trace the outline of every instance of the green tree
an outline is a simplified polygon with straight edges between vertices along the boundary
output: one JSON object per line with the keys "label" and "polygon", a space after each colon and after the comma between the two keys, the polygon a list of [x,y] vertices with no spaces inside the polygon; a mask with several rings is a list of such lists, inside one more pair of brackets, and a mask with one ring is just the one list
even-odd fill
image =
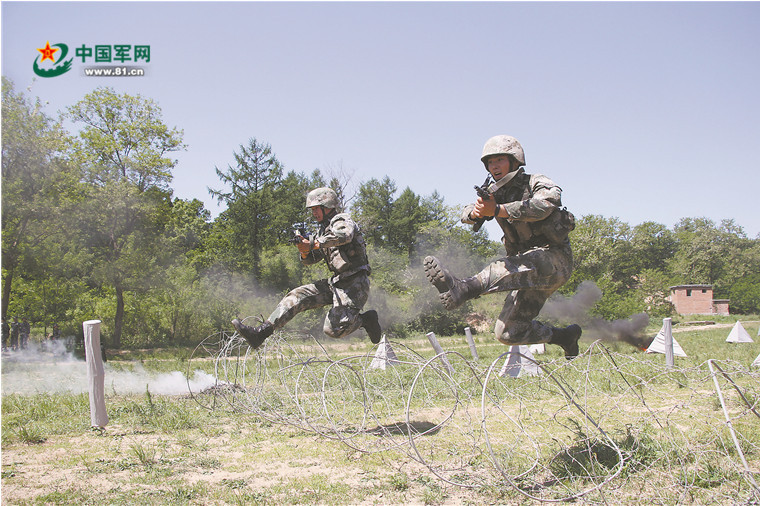
{"label": "green tree", "polygon": [[420,205],[420,197],[415,194],[409,187],[406,187],[392,205],[389,220],[392,225],[388,227],[387,238],[388,245],[392,248],[396,250],[405,252],[411,260],[417,243],[417,238],[420,228],[423,224],[423,210]]}
{"label": "green tree", "polygon": [[729,288],[730,306],[731,313],[746,314],[760,314],[760,272],[756,272],[738,280]]}
{"label": "green tree", "polygon": [[252,137],[246,145],[241,145],[239,152],[232,153],[235,159],[235,166],[229,165],[226,171],[215,168],[217,175],[226,188],[219,190],[209,188],[210,194],[228,206],[222,215],[214,236],[224,244],[224,250],[228,253],[226,260],[232,263],[231,267],[237,270],[250,270],[257,281],[261,278],[261,254],[265,246],[275,244],[277,235],[282,235],[283,231],[278,229],[281,225],[275,224],[275,209],[277,202],[277,189],[283,178],[283,168],[273,152],[270,145],[261,143]]}
{"label": "green tree", "polygon": [[669,259],[673,256],[676,248],[676,240],[674,234],[665,225],[653,222],[645,222],[634,227],[630,240],[631,244],[631,252],[635,257],[635,268],[636,272],[640,272],[645,269],[651,269],[661,271],[665,270]]}
{"label": "green tree", "polygon": [[584,280],[601,280],[604,275],[616,283],[622,283],[621,287],[629,287],[634,284],[635,267],[630,260],[632,249],[630,245],[631,231],[629,226],[616,218],[605,218],[599,215],[586,215],[576,221],[576,227],[570,236],[573,251],[574,263],[574,271],[568,285],[574,289]]}
{"label": "green tree", "polygon": [[710,284],[714,286],[714,292],[717,298],[728,297],[729,286],[743,277],[754,272],[752,264],[747,265],[744,252],[755,243],[748,239],[741,228],[737,226],[733,220],[723,220],[719,226],[707,218],[684,218],[678,222],[674,228],[674,232],[677,242],[676,251],[667,263],[667,267],[674,279],[681,284]]}
{"label": "green tree", "polygon": [[357,197],[353,204],[354,218],[360,225],[364,234],[367,243],[380,247],[384,247],[388,244],[392,226],[392,216],[394,197],[396,190],[396,184],[386,176],[381,182],[374,178],[367,182],[360,185]]}
{"label": "green tree", "polygon": [[45,259],[50,249],[46,241],[62,233],[62,228],[55,225],[61,194],[70,182],[60,156],[64,147],[65,133],[58,122],[54,121],[42,112],[39,100],[34,103],[21,93],[16,93],[12,82],[3,76],[2,81],[2,307],[2,317],[7,318],[15,278],[19,275],[29,275],[36,270],[44,270]]}
{"label": "green tree", "polygon": [[83,172],[80,199],[74,219],[87,253],[85,264],[80,266],[83,272],[89,272],[91,280],[98,285],[112,287],[116,301],[113,328],[113,346],[120,347],[124,322],[125,292],[132,290],[145,291],[154,286],[163,275],[168,253],[160,244],[169,215],[172,171],[177,162],[169,157],[170,153],[183,149],[182,132],[163,123],[160,107],[152,100],[126,94],[120,95],[108,88],[99,88],[68,109],[66,116],[81,128],[72,148],[72,161]]}

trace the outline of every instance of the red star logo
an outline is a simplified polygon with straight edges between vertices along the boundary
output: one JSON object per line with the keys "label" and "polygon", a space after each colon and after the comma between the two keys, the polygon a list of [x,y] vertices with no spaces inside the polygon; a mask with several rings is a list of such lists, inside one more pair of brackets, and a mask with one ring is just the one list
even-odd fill
{"label": "red star logo", "polygon": [[41,63],[48,59],[55,63],[55,58],[54,60],[53,55],[59,49],[55,48],[51,48],[48,40],[46,44],[45,48],[38,48],[37,50],[41,52],[42,56]]}

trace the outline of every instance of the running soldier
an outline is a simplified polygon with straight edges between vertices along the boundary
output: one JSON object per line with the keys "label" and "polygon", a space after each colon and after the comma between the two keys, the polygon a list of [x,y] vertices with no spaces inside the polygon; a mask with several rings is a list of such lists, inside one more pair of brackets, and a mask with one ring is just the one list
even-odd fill
{"label": "running soldier", "polygon": [[360,313],[368,299],[370,286],[369,276],[371,271],[368,261],[364,239],[358,226],[347,213],[340,213],[337,193],[329,188],[317,188],[308,193],[305,204],[319,224],[319,231],[310,238],[300,236],[300,241],[296,243],[303,264],[312,265],[324,260],[333,275],[328,279],[323,279],[294,289],[283,298],[266,321],[256,327],[245,325],[238,319],[231,321],[235,328],[255,350],[276,330],[281,328],[297,314],[305,310],[314,309],[332,304],[332,308],[328,311],[323,328],[325,334],[334,338],[345,337],[363,326],[374,345],[381,341],[381,331],[376,310]]}
{"label": "running soldier", "polygon": [[31,330],[30,325],[27,318],[24,317],[21,324],[19,328],[20,338],[20,349],[27,349],[28,345],[28,342]]}
{"label": "running soldier", "polygon": [[442,303],[450,311],[466,301],[488,293],[507,292],[505,303],[495,325],[495,333],[498,340],[507,345],[547,343],[561,346],[567,359],[575,358],[579,352],[578,341],[582,331],[576,323],[561,329],[535,320],[547,299],[570,278],[573,262],[568,234],[574,227],[574,217],[561,207],[561,188],[544,175],[531,175],[524,172],[525,158],[523,148],[515,138],[503,134],[490,138],[485,144],[481,159],[494,182],[481,190],[477,202],[464,207],[461,222],[479,227],[485,220],[495,218],[504,233],[502,238],[507,256],[492,263],[473,277],[458,279],[442,266],[437,258],[429,256],[424,259],[424,269],[429,280],[439,292]]}
{"label": "running soldier", "polygon": [[18,317],[14,316],[13,321],[11,324],[10,345],[11,350],[15,351],[18,350],[19,336],[20,328],[20,324],[18,321]]}

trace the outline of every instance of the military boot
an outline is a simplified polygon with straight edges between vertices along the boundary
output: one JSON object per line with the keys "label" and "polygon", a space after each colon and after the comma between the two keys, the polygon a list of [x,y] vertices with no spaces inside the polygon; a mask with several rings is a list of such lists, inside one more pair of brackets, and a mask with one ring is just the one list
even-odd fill
{"label": "military boot", "polygon": [[243,324],[239,319],[235,319],[231,321],[235,328],[246,340],[252,349],[256,349],[264,342],[267,337],[271,336],[274,330],[273,324],[267,320],[257,327],[254,327]]}
{"label": "military boot", "polygon": [[381,341],[382,333],[378,318],[377,312],[374,310],[370,310],[360,315],[362,322],[362,327],[364,328],[373,344],[377,344]]}
{"label": "military boot", "polygon": [[570,360],[576,357],[579,353],[579,347],[578,342],[583,330],[576,323],[564,328],[554,328],[552,332],[552,336],[549,342],[551,344],[559,345],[564,351],[566,359]]}
{"label": "military boot", "polygon": [[482,288],[482,283],[476,277],[472,277],[461,280],[453,276],[444,268],[440,264],[437,258],[428,255],[424,260],[424,268],[426,276],[439,292],[441,301],[446,309],[451,310],[459,306],[467,300],[476,298],[481,294]]}

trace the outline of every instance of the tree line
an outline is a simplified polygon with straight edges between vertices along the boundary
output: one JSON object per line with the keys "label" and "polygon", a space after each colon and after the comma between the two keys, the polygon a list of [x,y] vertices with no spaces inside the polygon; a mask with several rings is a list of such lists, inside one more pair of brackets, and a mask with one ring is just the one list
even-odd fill
{"label": "tree line", "polygon": [[[57,322],[65,334],[79,334],[82,320],[102,319],[104,336],[113,348],[193,343],[219,330],[229,330],[232,317],[267,314],[287,289],[328,274],[324,267],[303,268],[291,244],[295,224],[311,221],[303,205],[306,193],[317,186],[331,186],[360,225],[366,237],[372,270],[373,295],[369,303],[384,313],[383,327],[401,337],[415,331],[449,332],[462,322],[472,303],[450,314],[443,310],[424,278],[419,261],[426,254],[438,252],[471,274],[504,251],[500,243],[490,240],[485,231],[475,233],[458,222],[460,210],[446,204],[437,192],[420,196],[408,188],[400,189],[388,176],[357,182],[341,167],[307,171],[285,170],[270,145],[252,137],[233,150],[234,164],[213,168],[220,182],[208,192],[226,208],[214,219],[200,200],[174,198],[171,181],[178,162],[172,155],[186,148],[182,130],[164,124],[159,106],[152,99],[113,92],[110,88],[97,88],[54,119],[43,112],[41,102],[15,90],[12,82],[2,77],[2,317],[25,316],[43,334]],[[576,271],[559,293],[570,294],[585,280],[595,281],[604,294],[593,309],[596,315],[611,320],[642,312],[658,317],[670,314],[669,286],[680,284],[713,284],[716,297],[730,299],[733,313],[760,313],[760,239],[751,239],[730,219],[717,224],[705,218],[684,218],[671,229],[654,221],[631,226],[615,218],[592,215],[578,217],[575,231],[571,233]],[[321,315],[299,314],[292,327],[318,333]],[[66,120],[74,126],[72,133],[63,127]]]}

